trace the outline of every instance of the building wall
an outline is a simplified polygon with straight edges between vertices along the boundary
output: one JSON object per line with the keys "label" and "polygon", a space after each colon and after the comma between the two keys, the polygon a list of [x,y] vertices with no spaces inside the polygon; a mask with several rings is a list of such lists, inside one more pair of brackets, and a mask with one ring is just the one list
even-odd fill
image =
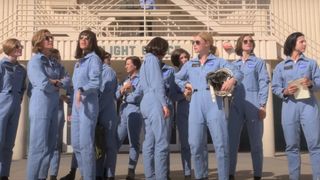
{"label": "building wall", "polygon": [[[290,26],[294,28],[297,31],[302,31],[309,40],[308,44],[313,46],[310,40],[312,40],[320,46],[320,17],[319,11],[320,7],[320,0],[271,0],[271,8],[275,16],[280,18]],[[317,53],[319,58],[320,49],[319,48]],[[282,26],[287,26],[282,23],[281,22]],[[320,60],[318,58],[318,63]],[[308,47],[307,50],[308,52]]]}

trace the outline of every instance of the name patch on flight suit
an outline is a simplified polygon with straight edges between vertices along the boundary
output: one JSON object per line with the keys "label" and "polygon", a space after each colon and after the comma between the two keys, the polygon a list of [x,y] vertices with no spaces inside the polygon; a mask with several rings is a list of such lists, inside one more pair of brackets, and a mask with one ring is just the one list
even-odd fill
{"label": "name patch on flight suit", "polygon": [[254,68],[255,67],[255,63],[249,62],[247,65],[248,68]]}
{"label": "name patch on flight suit", "polygon": [[289,66],[284,66],[284,70],[288,70],[293,69],[293,65],[287,65]]}
{"label": "name patch on flight suit", "polygon": [[307,65],[303,63],[304,64],[299,64],[299,68],[301,69],[305,69],[307,66]]}
{"label": "name patch on flight suit", "polygon": [[194,62],[192,65],[192,67],[200,67],[200,62]]}

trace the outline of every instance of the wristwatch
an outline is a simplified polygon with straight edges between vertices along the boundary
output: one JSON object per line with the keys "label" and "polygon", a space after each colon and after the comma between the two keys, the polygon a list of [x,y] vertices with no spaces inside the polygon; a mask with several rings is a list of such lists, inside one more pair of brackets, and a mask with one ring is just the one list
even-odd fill
{"label": "wristwatch", "polygon": [[82,94],[84,91],[83,87],[79,87],[78,89]]}

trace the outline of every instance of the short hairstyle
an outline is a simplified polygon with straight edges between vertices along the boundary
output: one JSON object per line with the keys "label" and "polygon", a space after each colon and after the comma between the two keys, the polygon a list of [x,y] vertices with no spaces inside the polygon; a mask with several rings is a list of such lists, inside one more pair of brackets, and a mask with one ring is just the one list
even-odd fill
{"label": "short hairstyle", "polygon": [[132,60],[131,61],[138,71],[140,69],[141,65],[141,61],[139,57],[135,56],[130,56],[126,58],[125,61],[126,63],[128,60]]}
{"label": "short hairstyle", "polygon": [[174,66],[179,67],[180,67],[180,58],[181,54],[186,54],[187,58],[190,59],[190,55],[185,49],[179,48],[177,49],[175,49],[171,54],[171,61]]}
{"label": "short hairstyle", "polygon": [[60,53],[58,49],[52,48],[54,49],[50,49],[49,52],[50,52],[49,59],[54,60],[56,60],[59,64],[61,61],[61,57]]}
{"label": "short hairstyle", "polygon": [[7,55],[11,54],[17,47],[17,46],[21,46],[20,42],[19,40],[14,38],[10,38],[10,39],[5,40],[2,46],[2,50],[0,50],[1,51],[2,51]]}
{"label": "short hairstyle", "polygon": [[297,39],[298,37],[303,36],[304,36],[304,34],[300,32],[295,32],[291,34],[287,37],[287,38],[284,44],[284,54],[287,56],[291,56],[292,53],[296,45]]}
{"label": "short hairstyle", "polygon": [[47,29],[42,29],[38,31],[33,35],[32,40],[32,51],[33,53],[37,53],[42,52],[43,48],[41,43],[45,40],[47,34],[51,34],[51,32]]}
{"label": "short hairstyle", "polygon": [[[236,43],[235,52],[238,56],[242,56],[243,51],[242,47],[242,43],[243,43],[245,37],[249,37],[253,39],[251,35],[249,34],[244,34],[242,35],[238,38]],[[255,41],[253,41],[253,47],[251,52],[249,53],[254,53],[254,51],[256,44],[255,46]]]}
{"label": "short hairstyle", "polygon": [[[97,42],[96,34],[90,30],[85,30],[81,32],[78,37],[78,41],[76,49],[75,58],[78,59],[82,58],[89,53],[94,51],[101,59],[101,52],[98,47]],[[88,50],[84,52],[80,47],[80,37],[83,36],[83,35],[88,37],[89,41],[89,49],[86,49]]]}
{"label": "short hairstyle", "polygon": [[163,56],[167,53],[169,46],[168,41],[160,37],[156,37],[154,38],[149,42],[145,48],[146,53],[151,53],[156,56]]}

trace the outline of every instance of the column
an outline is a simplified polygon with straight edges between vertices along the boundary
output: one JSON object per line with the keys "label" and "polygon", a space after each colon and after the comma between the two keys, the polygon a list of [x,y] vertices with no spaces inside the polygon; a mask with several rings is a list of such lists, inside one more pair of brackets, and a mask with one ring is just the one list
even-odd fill
{"label": "column", "polygon": [[[274,127],[273,100],[272,92],[271,88],[271,84],[270,82],[269,87],[268,100],[266,106],[266,117],[264,120],[264,125],[263,144],[263,149],[264,157],[274,157],[275,153],[275,144],[274,131]],[[272,75],[272,60],[267,60],[266,63],[267,68],[270,79],[271,81]]]}
{"label": "column", "polygon": [[17,160],[25,158],[27,150],[27,142],[28,136],[27,131],[28,111],[28,98],[25,92],[21,105],[21,109],[19,121],[16,138],[15,143],[15,145],[13,149],[13,160]]}

